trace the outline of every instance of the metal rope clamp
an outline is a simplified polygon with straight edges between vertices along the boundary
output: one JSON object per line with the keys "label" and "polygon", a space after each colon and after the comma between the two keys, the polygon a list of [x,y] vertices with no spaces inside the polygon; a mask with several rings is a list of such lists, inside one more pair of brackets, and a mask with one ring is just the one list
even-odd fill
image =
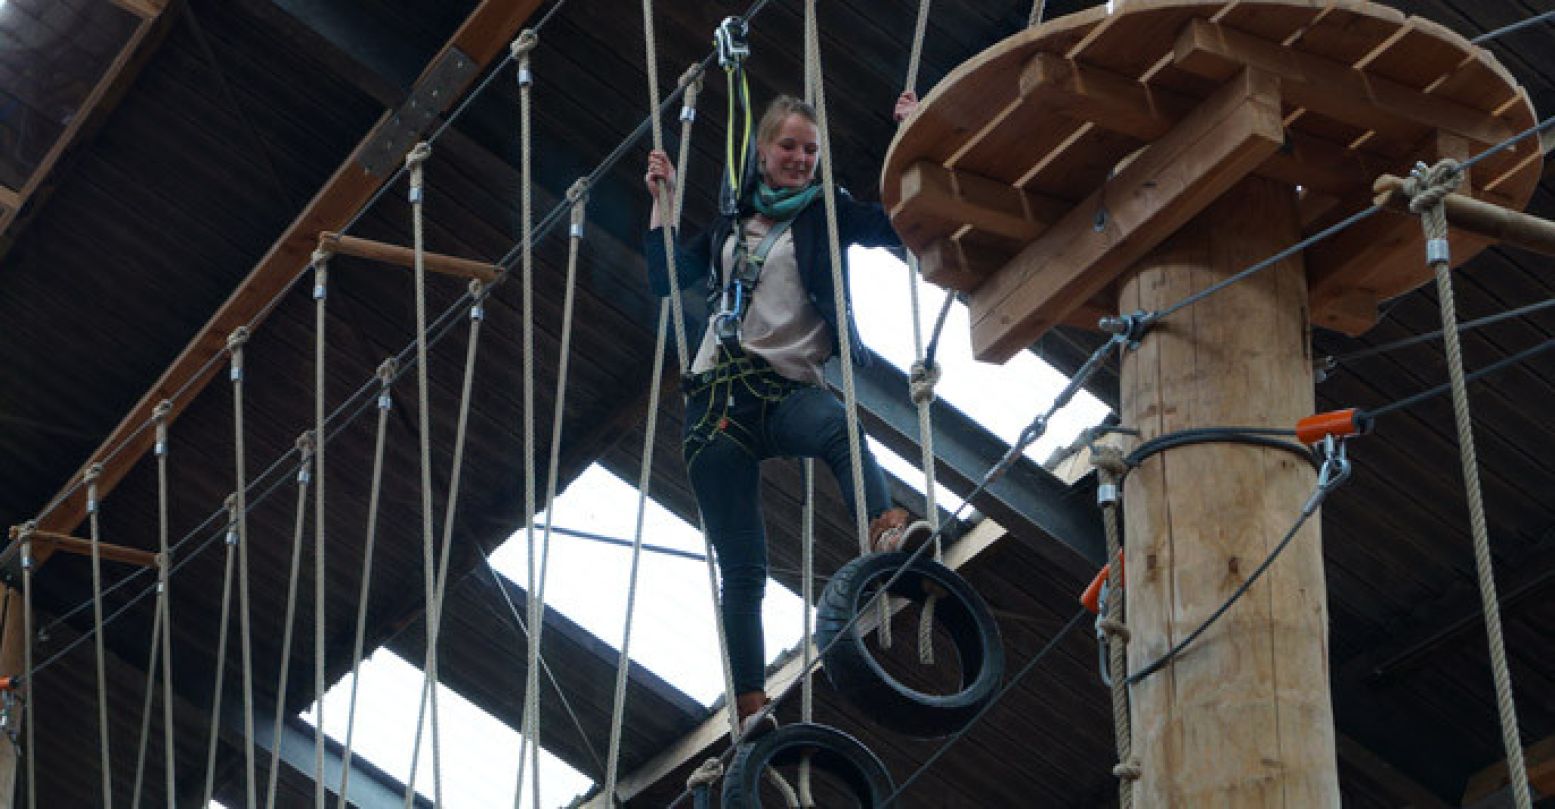
{"label": "metal rope clamp", "polygon": [[1318,474],[1317,486],[1303,507],[1302,512],[1303,516],[1310,516],[1330,493],[1350,477],[1352,468],[1346,454],[1346,442],[1328,434],[1319,445],[1318,451],[1324,458]]}

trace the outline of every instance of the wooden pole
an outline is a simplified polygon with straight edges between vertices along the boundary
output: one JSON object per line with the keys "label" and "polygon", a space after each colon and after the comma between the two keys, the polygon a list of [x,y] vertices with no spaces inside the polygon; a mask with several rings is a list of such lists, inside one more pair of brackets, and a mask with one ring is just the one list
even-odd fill
{"label": "wooden pole", "polygon": [[[1165,669],[1133,686],[1134,749],[1143,771],[1135,792],[1140,806],[1338,807],[1339,797],[1328,671],[1326,598],[1318,522],[1314,517],[1258,583],[1220,621]],[[1293,524],[1315,484],[1314,470],[1287,452],[1239,445],[1211,444],[1171,449],[1148,460],[1128,477],[1124,494],[1130,667],[1136,670],[1155,660],[1221,605]],[[1314,399],[1308,336],[1306,283],[1300,259],[1289,260],[1161,322],[1122,360],[1122,422],[1141,429],[1141,440],[1186,428],[1220,426],[1289,427],[1312,411]],[[1244,180],[1130,270],[1120,286],[1120,312],[1162,308],[1300,239],[1295,193],[1288,185],[1255,177]]]}
{"label": "wooden pole", "polygon": [[[22,676],[25,635],[23,625],[22,591],[4,586],[0,599],[0,611],[4,614],[3,627],[0,631],[0,677],[13,680]],[[21,765],[20,746],[0,737],[0,809],[9,809],[16,804],[18,773]],[[22,728],[22,702],[19,698],[12,701],[4,731],[19,739]]]}

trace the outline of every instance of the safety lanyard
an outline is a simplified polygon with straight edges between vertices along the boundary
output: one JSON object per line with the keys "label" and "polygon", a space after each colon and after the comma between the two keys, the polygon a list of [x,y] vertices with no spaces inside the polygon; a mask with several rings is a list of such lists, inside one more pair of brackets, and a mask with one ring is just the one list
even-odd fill
{"label": "safety lanyard", "polygon": [[742,324],[760,277],[766,259],[778,240],[792,226],[793,218],[775,221],[753,252],[744,250],[745,232],[743,223],[736,224],[734,260],[718,311],[713,318],[714,334],[722,346],[731,352],[739,351],[742,335]]}

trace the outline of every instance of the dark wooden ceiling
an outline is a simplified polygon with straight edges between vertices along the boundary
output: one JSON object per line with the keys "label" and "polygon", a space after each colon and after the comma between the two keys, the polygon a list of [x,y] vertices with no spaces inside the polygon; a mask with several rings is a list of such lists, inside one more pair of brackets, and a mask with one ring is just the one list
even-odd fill
{"label": "dark wooden ceiling", "polygon": [[[386,108],[398,107],[424,65],[476,5],[472,0],[188,0],[116,109],[56,170],[52,192],[0,263],[0,522],[13,525],[35,514],[64,484],[259,259]],[[1324,508],[1336,707],[1346,805],[1412,804],[1414,788],[1456,805],[1467,777],[1500,758],[1447,402],[1441,399],[1389,418],[1353,449],[1358,476]],[[511,617],[476,553],[501,541],[522,521],[520,300],[516,283],[497,289],[483,342],[456,539],[443,669],[447,683],[509,724],[517,724],[524,676]],[[1555,362],[1549,355],[1476,386],[1475,413],[1526,741],[1555,735],[1551,581],[1555,578],[1555,438],[1548,416]],[[638,473],[656,306],[640,284],[639,240],[647,217],[637,145],[592,193],[562,448],[565,481],[596,459],[631,481]],[[913,791],[910,806],[1098,806],[1114,801],[1106,693],[1096,678],[1093,640],[1074,635]],[[306,282],[289,291],[248,347],[248,472],[274,493],[256,504],[250,523],[257,706],[294,713],[310,700],[311,643],[297,644],[289,693],[274,693],[295,497],[290,464],[260,475],[311,423],[312,302]],[[647,111],[639,10],[615,0],[567,0],[543,30],[535,60],[536,203],[542,213],[634,129]],[[193,805],[201,787],[223,568],[222,525],[206,521],[233,486],[232,396],[223,376],[172,427],[172,536],[193,538],[172,589],[180,805]],[[514,245],[518,216],[517,88],[504,74],[438,142],[428,168],[430,249],[495,261]],[[917,4],[908,0],[842,0],[821,4],[838,179],[860,196],[873,198]],[[415,394],[409,378],[396,387],[367,639],[413,657],[423,640]],[[1018,537],[988,552],[965,571],[999,612],[1011,661],[1023,661],[1063,622],[1091,568],[1087,560],[1035,527],[1012,527]],[[329,401],[347,403],[383,358],[404,348],[415,328],[408,272],[340,258],[331,266]],[[37,677],[40,806],[97,804],[94,658],[85,643]],[[331,682],[348,670],[364,539],[373,415],[370,408],[330,443],[326,621]],[[109,612],[126,609],[109,631],[115,799],[129,804],[151,613],[137,580],[106,599]],[[562,732],[546,746],[594,777],[608,719],[608,696],[593,688],[615,665],[609,648],[558,617],[546,652],[590,739]],[[1023,26],[1030,3],[978,0],[936,7],[924,53],[923,89],[972,54]],[[1438,348],[1430,344],[1344,366],[1318,389],[1326,406],[1376,405],[1436,384],[1445,377]],[[1547,259],[1492,248],[1460,276],[1460,310],[1466,319],[1551,297]],[[636,671],[625,770],[667,746],[701,718],[694,704],[645,671]],[[554,402],[565,246],[554,237],[540,245],[536,283],[540,458]],[[754,26],[753,94],[800,89],[800,3],[775,0]],[[662,84],[705,55],[711,27],[740,4],[688,0],[658,4]],[[155,469],[145,460],[103,505],[104,540],[142,548],[156,547]],[[436,488],[445,490],[465,337],[458,323],[430,358]],[[723,89],[709,83],[687,173],[689,221],[709,216],[721,154]],[[1555,51],[1543,26],[1492,45],[1544,113],[1555,110]],[[767,469],[766,513],[775,566],[797,568],[798,467],[779,463]],[[1549,8],[1549,2],[1394,2],[1471,36]],[[1435,328],[1434,300],[1425,290],[1399,300],[1364,341],[1316,334],[1317,351],[1335,354]],[[825,695],[818,714],[861,736],[901,779],[934,751],[934,744],[900,741]],[[683,517],[696,514],[679,466],[679,408],[667,407],[658,426],[653,495]],[[1471,368],[1550,338],[1555,320],[1548,312],[1476,333],[1465,341]],[[86,563],[58,556],[36,576],[44,624],[90,597]],[[363,217],[357,235],[408,244],[408,209],[397,187]],[[223,732],[217,794],[242,802],[241,738]],[[40,659],[61,651],[91,627],[89,610],[58,623],[38,645]],[[835,488],[822,485],[821,535],[849,535]],[[1037,347],[1062,367],[1092,338],[1066,332]],[[163,803],[160,745],[153,742],[144,799]],[[464,291],[462,282],[432,279],[431,309],[439,312]],[[827,574],[849,557],[851,540],[823,544],[817,565]],[[682,782],[667,778],[633,804],[660,806]],[[1544,182],[1531,210],[1555,216],[1555,186]],[[306,778],[285,770],[285,795],[309,795]],[[228,697],[235,693],[236,648],[228,648]],[[1051,2],[1050,15],[1091,3]],[[1042,401],[1010,404],[1033,414]],[[546,727],[571,727],[560,713]]]}

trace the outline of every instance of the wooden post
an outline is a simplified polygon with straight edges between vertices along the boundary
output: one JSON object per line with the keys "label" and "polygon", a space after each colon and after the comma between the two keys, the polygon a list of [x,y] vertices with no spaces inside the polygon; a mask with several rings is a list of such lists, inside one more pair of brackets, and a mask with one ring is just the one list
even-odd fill
{"label": "wooden post", "polygon": [[[1133,686],[1134,749],[1143,772],[1135,793],[1141,806],[1338,807],[1339,796],[1328,672],[1326,599],[1318,518],[1314,517],[1258,583],[1224,617],[1170,666]],[[1292,525],[1315,484],[1314,470],[1290,453],[1241,445],[1211,444],[1174,448],[1150,459],[1128,477],[1124,494],[1130,667],[1136,670],[1155,660],[1223,603]],[[1122,422],[1141,429],[1141,440],[1185,428],[1220,426],[1290,426],[1313,409],[1314,395],[1309,351],[1306,283],[1301,259],[1291,259],[1161,322],[1122,360]],[[1128,271],[1120,286],[1120,312],[1160,309],[1300,239],[1296,197],[1289,185],[1253,176],[1244,180]]]}
{"label": "wooden post", "polygon": [[[23,673],[24,646],[26,639],[24,635],[22,594],[20,590],[4,586],[0,596],[0,610],[4,615],[3,629],[0,629],[0,678],[19,678]],[[21,764],[18,745],[12,744],[6,739],[0,739],[0,809],[9,809],[20,802],[16,801],[18,774]],[[13,701],[5,731],[14,734],[21,733],[23,716],[22,701],[18,699]]]}

